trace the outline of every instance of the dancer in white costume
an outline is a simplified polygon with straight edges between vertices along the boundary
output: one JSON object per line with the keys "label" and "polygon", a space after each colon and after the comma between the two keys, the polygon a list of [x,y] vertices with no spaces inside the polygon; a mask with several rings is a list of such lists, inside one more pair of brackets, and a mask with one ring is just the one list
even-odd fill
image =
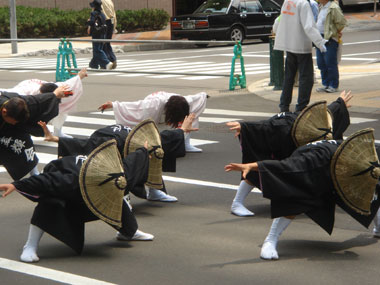
{"label": "dancer in white costume", "polygon": [[23,95],[35,95],[48,92],[53,92],[56,87],[63,85],[67,85],[72,92],[72,96],[66,97],[61,99],[61,103],[59,105],[59,115],[51,121],[54,127],[54,134],[61,137],[66,135],[62,133],[62,127],[67,117],[69,112],[75,108],[77,102],[82,95],[83,91],[82,79],[88,76],[86,69],[82,69],[77,76],[71,78],[63,82],[50,83],[46,81],[37,79],[31,79],[22,81],[12,88],[8,89],[0,89],[0,91],[14,92]]}
{"label": "dancer in white costume", "polygon": [[[114,113],[117,124],[133,127],[143,120],[149,118],[153,119],[157,124],[163,121],[160,119],[165,116],[164,122],[169,125],[175,128],[180,127],[184,118],[191,113],[195,113],[195,118],[193,122],[193,128],[199,128],[199,117],[205,109],[208,96],[205,92],[198,93],[194,95],[182,96],[178,94],[159,91],[149,95],[142,100],[131,102],[108,101],[100,106],[99,109],[103,111],[107,109],[113,108]],[[196,147],[190,144],[190,136],[187,136],[185,142],[186,152],[202,152],[202,149]]]}

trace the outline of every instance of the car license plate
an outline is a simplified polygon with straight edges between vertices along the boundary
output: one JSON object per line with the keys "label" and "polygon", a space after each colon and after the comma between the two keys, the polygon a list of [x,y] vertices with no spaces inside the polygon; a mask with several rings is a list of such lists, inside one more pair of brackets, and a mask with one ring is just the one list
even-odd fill
{"label": "car license plate", "polygon": [[182,28],[185,29],[194,29],[195,27],[195,22],[193,21],[183,21],[182,24]]}

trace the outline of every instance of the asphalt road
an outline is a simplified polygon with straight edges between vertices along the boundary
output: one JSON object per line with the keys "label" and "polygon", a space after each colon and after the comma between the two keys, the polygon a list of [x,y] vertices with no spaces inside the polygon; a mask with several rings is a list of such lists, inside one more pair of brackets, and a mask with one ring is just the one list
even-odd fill
{"label": "asphalt road", "polygon": [[[377,239],[372,238],[370,231],[362,227],[341,210],[337,208],[335,228],[331,237],[305,216],[298,217],[283,234],[279,243],[280,261],[264,261],[259,258],[260,248],[271,224],[269,213],[270,202],[257,193],[250,193],[245,205],[257,215],[249,218],[240,218],[230,214],[230,205],[235,193],[233,189],[240,181],[239,173],[224,173],[223,166],[228,163],[241,161],[241,154],[238,142],[224,125],[223,121],[239,119],[246,120],[262,119],[278,111],[277,103],[245,92],[228,92],[228,77],[188,80],[180,77],[164,78],[152,78],[148,76],[123,77],[116,74],[100,76],[91,75],[84,80],[85,93],[78,105],[76,117],[99,118],[99,114],[90,114],[102,103],[107,100],[131,101],[140,99],[152,92],[162,90],[187,95],[206,90],[212,95],[207,104],[209,111],[202,115],[200,130],[191,137],[202,141],[203,154],[189,154],[177,161],[177,173],[166,173],[166,183],[169,193],[178,197],[180,202],[171,204],[146,201],[133,197],[132,202],[140,229],[155,235],[154,242],[117,242],[114,229],[99,221],[86,224],[85,250],[81,256],[77,256],[63,244],[47,235],[41,239],[39,254],[41,260],[36,267],[25,267],[8,262],[18,260],[27,235],[30,218],[35,205],[16,193],[0,201],[1,230],[0,275],[2,284],[54,284],[57,280],[64,283],[93,284],[98,280],[119,284],[285,284],[321,284],[325,283],[342,284],[375,284],[379,278],[378,265],[380,250]],[[132,53],[119,56],[119,60],[136,60],[140,72],[141,60],[147,60],[148,65],[153,65],[152,60],[179,60],[192,63],[198,62],[227,63],[231,61],[232,47],[213,47],[205,49]],[[243,46],[246,64],[267,64],[267,44],[254,43]],[[345,53],[352,54],[361,53],[362,61],[354,60],[341,64],[357,64],[374,59],[377,55],[364,53],[378,51],[378,43],[346,46]],[[34,77],[52,80],[53,74],[8,72],[0,78],[0,86],[10,87],[22,79]],[[353,112],[350,116],[358,120],[349,127],[348,134],[365,127],[378,127],[378,115]],[[379,37],[376,32],[346,33],[344,42],[365,41]],[[73,121],[66,124],[73,128],[96,128],[101,126]],[[268,73],[246,75],[249,82],[267,77]],[[37,151],[54,154],[55,148],[38,145]],[[6,173],[0,173],[0,183],[10,182]],[[197,68],[198,72],[210,67],[211,63],[205,63]],[[43,272],[45,268],[58,270],[50,275]],[[33,272],[46,278],[30,276]],[[11,270],[5,269],[4,264],[8,264]],[[86,277],[92,280],[82,279],[78,276]],[[72,273],[74,277],[62,273]],[[375,139],[380,139],[378,132]],[[88,61],[84,55],[83,62]],[[249,114],[243,112],[258,112]]]}

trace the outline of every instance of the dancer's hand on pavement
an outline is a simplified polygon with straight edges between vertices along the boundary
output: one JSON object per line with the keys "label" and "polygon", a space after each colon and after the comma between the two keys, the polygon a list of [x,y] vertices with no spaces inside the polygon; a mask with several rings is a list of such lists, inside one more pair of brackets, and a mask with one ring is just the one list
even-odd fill
{"label": "dancer's hand on pavement", "polygon": [[258,170],[258,165],[255,161],[254,163],[240,164],[242,163],[231,163],[225,166],[224,168],[226,172],[235,171],[241,171],[242,173],[243,178],[246,179],[246,176],[251,170],[256,171]]}
{"label": "dancer's hand on pavement", "polygon": [[341,92],[340,97],[341,98],[342,98],[346,106],[346,108],[350,108],[351,107],[351,103],[350,105],[349,102],[353,97],[353,95],[351,95],[351,91],[350,89],[347,93],[345,90]]}
{"label": "dancer's hand on pavement", "polygon": [[59,138],[58,136],[54,136],[49,130],[45,122],[39,120],[38,125],[40,125],[43,130],[44,134],[44,139],[45,141],[54,142],[59,142]]}
{"label": "dancer's hand on pavement", "polygon": [[0,191],[3,191],[2,197],[4,198],[10,194],[15,190],[16,190],[15,186],[12,184],[0,184]]}
{"label": "dancer's hand on pavement", "polygon": [[195,118],[195,114],[193,113],[191,113],[187,116],[186,116],[182,124],[181,129],[186,133],[188,133],[193,131],[197,131],[200,129],[196,128],[194,128],[193,129],[192,124]]}
{"label": "dancer's hand on pavement", "polygon": [[113,107],[112,102],[110,101],[108,101],[106,102],[99,107],[98,110],[100,110],[102,112],[107,109],[109,109]]}
{"label": "dancer's hand on pavement", "polygon": [[231,131],[235,131],[235,133],[234,137],[238,137],[240,135],[241,129],[241,124],[238,122],[227,122],[226,125],[231,128],[230,129]]}
{"label": "dancer's hand on pavement", "polygon": [[88,77],[87,70],[88,69],[84,68],[83,69],[82,68],[78,74],[81,80],[86,77]]}

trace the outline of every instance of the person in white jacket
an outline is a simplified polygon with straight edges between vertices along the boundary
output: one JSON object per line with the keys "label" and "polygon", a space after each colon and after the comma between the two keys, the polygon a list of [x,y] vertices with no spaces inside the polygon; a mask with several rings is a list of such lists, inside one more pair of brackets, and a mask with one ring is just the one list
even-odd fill
{"label": "person in white jacket", "polygon": [[272,30],[276,35],[275,40],[274,49],[286,52],[285,74],[282,92],[280,99],[280,103],[279,107],[281,112],[288,112],[290,104],[292,100],[292,94],[295,76],[297,71],[299,72],[299,86],[298,101],[295,110],[297,112],[305,108],[309,102],[314,81],[313,76],[312,43],[322,52],[326,52],[325,42],[317,28],[309,2],[306,0],[285,0],[281,10],[281,16],[277,18]]}
{"label": "person in white jacket", "polygon": [[69,112],[71,112],[75,109],[77,102],[83,93],[83,89],[82,80],[88,76],[86,68],[81,69],[77,76],[75,76],[63,82],[58,82],[54,83],[43,80],[37,79],[32,79],[24,80],[19,83],[15,86],[11,88],[7,89],[0,89],[0,91],[14,92],[23,95],[35,95],[43,93],[52,92],[58,87],[62,85],[67,85],[71,91],[73,95],[61,99],[61,103],[59,105],[59,115],[52,120],[51,122],[54,127],[54,135],[64,137],[72,137],[67,135],[62,132],[62,128],[64,123],[67,118]]}
{"label": "person in white jacket", "polygon": [[[183,96],[173,93],[161,91],[150,94],[142,100],[131,102],[108,101],[100,106],[98,109],[102,111],[113,108],[116,123],[119,124],[130,127],[136,126],[140,122],[150,117],[157,124],[159,124],[163,116],[166,124],[172,127],[176,128],[180,127],[185,117],[191,113],[195,113],[195,118],[193,122],[193,128],[199,128],[199,117],[205,109],[208,96],[205,92],[201,92],[194,95]],[[186,152],[202,152],[202,149],[196,147],[190,144],[190,136],[187,136],[185,140],[185,146]]]}

